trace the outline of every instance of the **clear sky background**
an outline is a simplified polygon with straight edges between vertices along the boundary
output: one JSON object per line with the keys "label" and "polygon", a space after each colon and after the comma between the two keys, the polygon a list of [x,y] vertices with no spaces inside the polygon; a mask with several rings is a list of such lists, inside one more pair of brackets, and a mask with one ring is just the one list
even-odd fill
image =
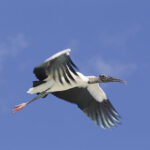
{"label": "clear sky background", "polygon": [[[150,150],[150,90],[149,86],[150,82],[150,0],[40,0],[28,0],[24,1],[18,0],[1,0],[0,3],[0,149],[3,150],[97,150]],[[33,68],[50,56],[55,53],[66,48],[72,48],[71,57],[76,64],[85,75],[98,75],[104,73],[126,80],[129,84],[125,85],[117,83],[109,83],[102,86],[111,101],[122,117],[121,121],[123,125],[119,125],[111,130],[104,130],[100,127],[95,125],[85,114],[74,105],[61,100],[51,95],[44,99],[41,99],[33,103],[21,111],[15,114],[12,113],[13,106],[29,100],[35,96],[25,93],[32,85],[32,81],[36,79],[32,72]]]}

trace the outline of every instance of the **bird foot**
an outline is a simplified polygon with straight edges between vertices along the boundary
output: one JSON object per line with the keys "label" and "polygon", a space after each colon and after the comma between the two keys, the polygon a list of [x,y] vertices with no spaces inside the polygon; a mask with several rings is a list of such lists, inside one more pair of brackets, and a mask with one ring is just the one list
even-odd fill
{"label": "bird foot", "polygon": [[28,103],[23,103],[18,105],[13,108],[13,112],[15,113],[23,109],[27,104]]}

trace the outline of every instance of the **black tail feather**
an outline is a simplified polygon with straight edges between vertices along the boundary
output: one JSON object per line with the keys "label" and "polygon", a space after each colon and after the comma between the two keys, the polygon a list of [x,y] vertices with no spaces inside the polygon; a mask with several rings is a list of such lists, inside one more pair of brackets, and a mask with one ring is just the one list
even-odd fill
{"label": "black tail feather", "polygon": [[39,86],[40,85],[46,82],[47,81],[33,81],[33,87]]}

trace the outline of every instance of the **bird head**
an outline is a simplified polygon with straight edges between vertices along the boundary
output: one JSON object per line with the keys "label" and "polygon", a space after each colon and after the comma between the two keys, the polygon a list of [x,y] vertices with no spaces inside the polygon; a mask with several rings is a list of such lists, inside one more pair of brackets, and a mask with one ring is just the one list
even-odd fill
{"label": "bird head", "polygon": [[99,78],[102,83],[109,82],[119,82],[125,84],[126,84],[126,81],[116,78],[103,74],[102,74],[98,76],[100,77]]}

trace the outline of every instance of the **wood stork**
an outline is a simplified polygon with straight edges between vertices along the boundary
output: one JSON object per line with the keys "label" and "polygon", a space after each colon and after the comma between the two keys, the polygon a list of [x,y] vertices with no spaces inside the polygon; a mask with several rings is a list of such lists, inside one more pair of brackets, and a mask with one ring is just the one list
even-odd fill
{"label": "wood stork", "polygon": [[101,75],[97,77],[93,76],[85,76],[81,73],[74,70],[78,70],[77,66],[74,64],[69,55],[71,49],[67,49],[57,53],[46,60],[41,64],[39,66],[35,67],[33,71],[38,80],[39,81],[33,81],[33,87],[28,90],[27,93],[32,94],[37,94],[37,96],[31,100],[25,103],[23,103],[13,108],[14,112],[18,112],[30,103],[40,98],[44,98],[50,93],[54,95],[59,98],[63,99],[67,101],[75,104],[88,116],[98,125],[101,125],[102,128],[106,128],[106,127],[110,128],[116,126],[116,123],[120,124],[119,120],[120,116],[108,99],[106,95],[102,89],[100,88],[99,84],[109,82],[117,82],[126,83],[123,80],[106,75]]}

